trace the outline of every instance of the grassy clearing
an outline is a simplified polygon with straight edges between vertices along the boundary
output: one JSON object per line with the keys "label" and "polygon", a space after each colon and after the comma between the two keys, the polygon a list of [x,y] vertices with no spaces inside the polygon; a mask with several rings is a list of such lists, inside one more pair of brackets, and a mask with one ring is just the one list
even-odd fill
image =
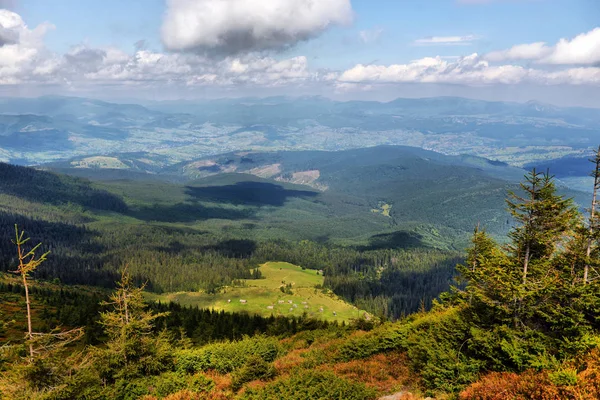
{"label": "grassy clearing", "polygon": [[378,208],[377,208],[370,210],[374,213],[379,213],[387,217],[391,217],[391,211],[392,205],[385,203],[381,202],[378,204]]}
{"label": "grassy clearing", "polygon": [[[328,320],[347,321],[353,318],[362,317],[365,312],[347,303],[332,293],[315,288],[319,285],[323,285],[324,277],[314,270],[303,269],[298,266],[282,262],[268,262],[259,267],[265,279],[255,280],[247,280],[244,287],[227,287],[221,293],[211,294],[200,292],[184,292],[161,294],[148,293],[146,297],[150,300],[165,302],[176,302],[183,305],[233,312],[248,312],[268,317],[272,315],[295,316],[299,318],[305,311],[309,317]],[[291,294],[282,292],[280,286],[291,284]],[[240,301],[246,299],[246,304]]]}

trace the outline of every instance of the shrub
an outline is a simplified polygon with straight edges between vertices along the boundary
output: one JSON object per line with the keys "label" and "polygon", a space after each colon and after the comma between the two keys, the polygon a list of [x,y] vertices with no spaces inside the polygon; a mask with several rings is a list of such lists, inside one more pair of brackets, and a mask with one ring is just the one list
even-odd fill
{"label": "shrub", "polygon": [[561,369],[557,371],[549,373],[548,376],[549,380],[555,385],[560,386],[572,386],[576,385],[578,381],[577,372],[574,368],[564,368],[566,369]]}
{"label": "shrub", "polygon": [[405,341],[407,337],[407,330],[405,326],[391,325],[385,325],[361,336],[356,336],[349,339],[339,348],[338,359],[342,361],[348,361],[366,358],[376,354],[401,348],[405,345]]}
{"label": "shrub", "polygon": [[183,350],[177,353],[176,358],[176,367],[177,371],[189,373],[194,373],[200,371],[214,370],[220,373],[228,373],[238,369],[245,365],[248,360],[251,356],[257,356],[267,362],[272,362],[283,352],[283,348],[277,339],[263,336],[257,336],[252,338],[246,337],[242,340],[235,342],[230,342],[218,343],[205,346],[199,349],[187,350]]}
{"label": "shrub", "polygon": [[374,399],[377,397],[374,389],[367,388],[364,384],[352,382],[338,377],[333,372],[321,371],[309,371],[305,370],[288,378],[272,382],[261,388],[249,388],[241,397],[242,400],[278,400],[282,399],[291,400],[335,399],[354,400],[363,400]]}
{"label": "shrub", "polygon": [[527,399],[552,400],[565,400],[596,399],[600,398],[600,374],[594,365],[588,364],[588,368],[577,375],[575,370],[566,368],[553,372],[529,370],[521,374],[502,372],[494,372],[487,375],[477,382],[472,384],[459,394],[461,400],[504,400]]}
{"label": "shrub", "polygon": [[272,364],[267,362],[257,355],[249,357],[244,366],[236,371],[232,375],[233,380],[232,383],[233,390],[239,390],[245,383],[257,380],[267,380],[275,377],[276,371]]}
{"label": "shrub", "polygon": [[208,392],[214,388],[214,381],[200,374],[189,376],[173,372],[169,372],[157,376],[142,378],[129,381],[124,379],[117,381],[112,392],[106,397],[118,400],[133,400],[138,399],[143,396],[154,396],[160,398],[185,390],[191,393],[199,393]]}

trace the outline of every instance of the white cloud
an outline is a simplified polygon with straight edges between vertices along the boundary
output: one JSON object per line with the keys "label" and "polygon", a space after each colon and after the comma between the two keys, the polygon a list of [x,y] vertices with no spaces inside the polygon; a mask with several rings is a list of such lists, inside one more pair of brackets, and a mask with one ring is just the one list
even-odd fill
{"label": "white cloud", "polygon": [[471,45],[473,41],[477,40],[479,38],[474,35],[466,35],[464,36],[435,36],[418,39],[413,42],[413,45],[421,46],[428,45],[444,45],[442,46],[451,45]]}
{"label": "white cloud", "polygon": [[175,51],[191,51],[224,54],[236,54],[255,51],[282,49],[318,35],[333,25],[350,23],[353,16],[350,0],[175,0],[169,0],[167,10],[162,29],[162,38],[167,49]]}
{"label": "white cloud", "polygon": [[[598,29],[569,40],[563,40],[551,48],[543,43],[516,46],[511,49],[482,56],[475,54],[459,57],[428,57],[408,62],[391,65],[358,65],[345,71],[319,70],[312,69],[306,56],[286,58],[269,57],[259,52],[241,53],[216,59],[201,53],[151,51],[140,45],[133,54],[113,47],[98,48],[77,44],[64,54],[51,53],[44,45],[43,38],[52,25],[46,23],[30,29],[18,15],[6,10],[0,10],[0,21],[4,42],[0,47],[0,85],[17,85],[33,87],[49,84],[72,88],[73,91],[109,85],[154,90],[202,87],[224,88],[228,90],[272,88],[292,88],[297,91],[306,88],[317,88],[322,92],[329,90],[340,92],[375,89],[384,84],[413,83],[433,83],[467,85],[535,84],[540,85],[600,85],[600,68],[592,66],[597,54],[593,47]],[[548,67],[540,63],[561,63],[565,60],[578,60],[581,65],[572,68]],[[535,69],[504,61],[531,59],[540,62]]]}
{"label": "white cloud", "polygon": [[91,85],[144,85],[151,86],[157,84],[233,86],[239,85],[272,87],[293,84],[297,85],[322,79],[322,73],[310,71],[307,58],[302,56],[286,59],[278,59],[252,54],[215,60],[196,54],[151,52],[140,47],[134,54],[127,53],[113,47],[97,48],[84,45],[76,45],[63,55],[55,54],[47,50],[43,43],[43,37],[51,25],[43,24],[33,29],[29,29],[18,14],[5,10],[0,10],[0,23],[3,43],[0,47],[0,85],[21,85],[61,84],[73,87]]}
{"label": "white cloud", "polygon": [[549,55],[541,59],[539,62],[551,64],[595,64],[600,63],[600,27],[589,32],[581,34],[571,40],[565,39],[561,39],[554,47]]}
{"label": "white cloud", "polygon": [[531,60],[541,64],[570,65],[592,65],[600,63],[600,27],[589,32],[581,34],[570,40],[563,38],[555,46],[549,46],[544,42],[516,45],[509,49],[500,51],[495,51],[485,55],[486,59],[496,62],[511,60]]}
{"label": "white cloud", "polygon": [[588,84],[600,84],[600,68],[578,68],[559,71],[551,71],[527,68],[517,65],[490,65],[488,61],[475,53],[469,56],[462,57],[455,61],[447,61],[439,57],[429,57],[414,61],[410,63],[385,66],[377,65],[358,65],[342,73],[339,79],[340,82],[355,84],[394,83],[434,83],[476,85],[488,85],[529,83],[546,85],[563,84],[583,85]]}
{"label": "white cloud", "polygon": [[0,9],[0,46],[7,44],[13,44],[18,42],[19,38],[20,32],[25,25],[23,21],[19,15],[4,9]]}
{"label": "white cloud", "polygon": [[500,51],[496,51],[486,54],[485,58],[490,61],[497,62],[509,60],[530,60],[539,59],[548,55],[552,52],[551,48],[547,46],[545,42],[536,42],[536,43],[516,45],[509,49]]}
{"label": "white cloud", "polygon": [[38,73],[43,72],[43,68],[36,71],[36,66],[41,66],[48,57],[43,46],[43,38],[47,31],[53,28],[51,24],[44,23],[31,30],[27,26],[19,15],[5,9],[0,9],[0,84],[14,84],[19,82],[22,76],[31,75]]}
{"label": "white cloud", "polygon": [[378,41],[385,30],[382,28],[373,28],[375,29],[367,30],[361,30],[359,33],[359,37],[361,41],[365,44],[370,44]]}

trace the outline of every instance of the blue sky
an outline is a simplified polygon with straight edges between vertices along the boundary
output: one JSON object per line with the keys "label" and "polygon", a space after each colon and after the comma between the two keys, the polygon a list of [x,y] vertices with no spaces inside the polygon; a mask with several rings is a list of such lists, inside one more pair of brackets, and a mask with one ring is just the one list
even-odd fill
{"label": "blue sky", "polygon": [[[523,99],[524,93],[516,93],[519,87],[527,87],[532,96],[560,99],[565,92],[595,103],[600,79],[600,21],[600,0],[319,0],[324,4],[307,13],[303,0],[0,0],[10,10],[0,15],[0,57],[5,56],[4,69],[0,60],[0,92],[17,95],[56,92],[144,95],[150,86],[164,85],[169,97],[200,95],[310,93],[345,97],[393,97],[395,92],[417,95],[419,91],[444,94],[449,90],[454,94],[473,96],[478,91],[489,97],[495,92],[504,99],[511,86],[515,86],[515,99]],[[5,31],[19,38],[18,42],[2,39],[2,23]],[[280,16],[288,11],[292,17],[288,20]]]}

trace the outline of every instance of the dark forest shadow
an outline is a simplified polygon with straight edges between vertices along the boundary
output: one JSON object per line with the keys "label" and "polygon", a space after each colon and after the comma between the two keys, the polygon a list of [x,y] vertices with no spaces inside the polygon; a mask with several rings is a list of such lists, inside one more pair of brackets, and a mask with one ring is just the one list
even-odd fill
{"label": "dark forest shadow", "polygon": [[260,182],[239,182],[233,185],[198,187],[186,186],[186,194],[198,200],[223,202],[233,204],[244,204],[262,206],[283,206],[288,199],[293,197],[302,198],[311,198],[316,196],[320,193],[307,190],[298,190],[286,189],[282,186],[270,183]]}
{"label": "dark forest shadow", "polygon": [[171,205],[162,205],[144,206],[130,210],[129,215],[138,219],[146,221],[169,222],[188,222],[201,221],[209,219],[220,219],[237,220],[250,218],[254,215],[254,211],[250,209],[240,210],[215,207],[207,207],[199,204],[181,203]]}
{"label": "dark forest shadow", "polygon": [[212,250],[216,252],[225,257],[232,258],[248,258],[252,256],[254,252],[257,248],[257,244],[254,240],[240,239],[232,239],[223,241],[211,246],[207,246],[203,247],[203,250]]}
{"label": "dark forest shadow", "polygon": [[397,231],[397,232],[375,235],[370,238],[368,246],[358,246],[358,249],[362,251],[370,250],[389,249],[403,249],[429,247],[423,242],[423,236],[415,232],[403,231]]}

